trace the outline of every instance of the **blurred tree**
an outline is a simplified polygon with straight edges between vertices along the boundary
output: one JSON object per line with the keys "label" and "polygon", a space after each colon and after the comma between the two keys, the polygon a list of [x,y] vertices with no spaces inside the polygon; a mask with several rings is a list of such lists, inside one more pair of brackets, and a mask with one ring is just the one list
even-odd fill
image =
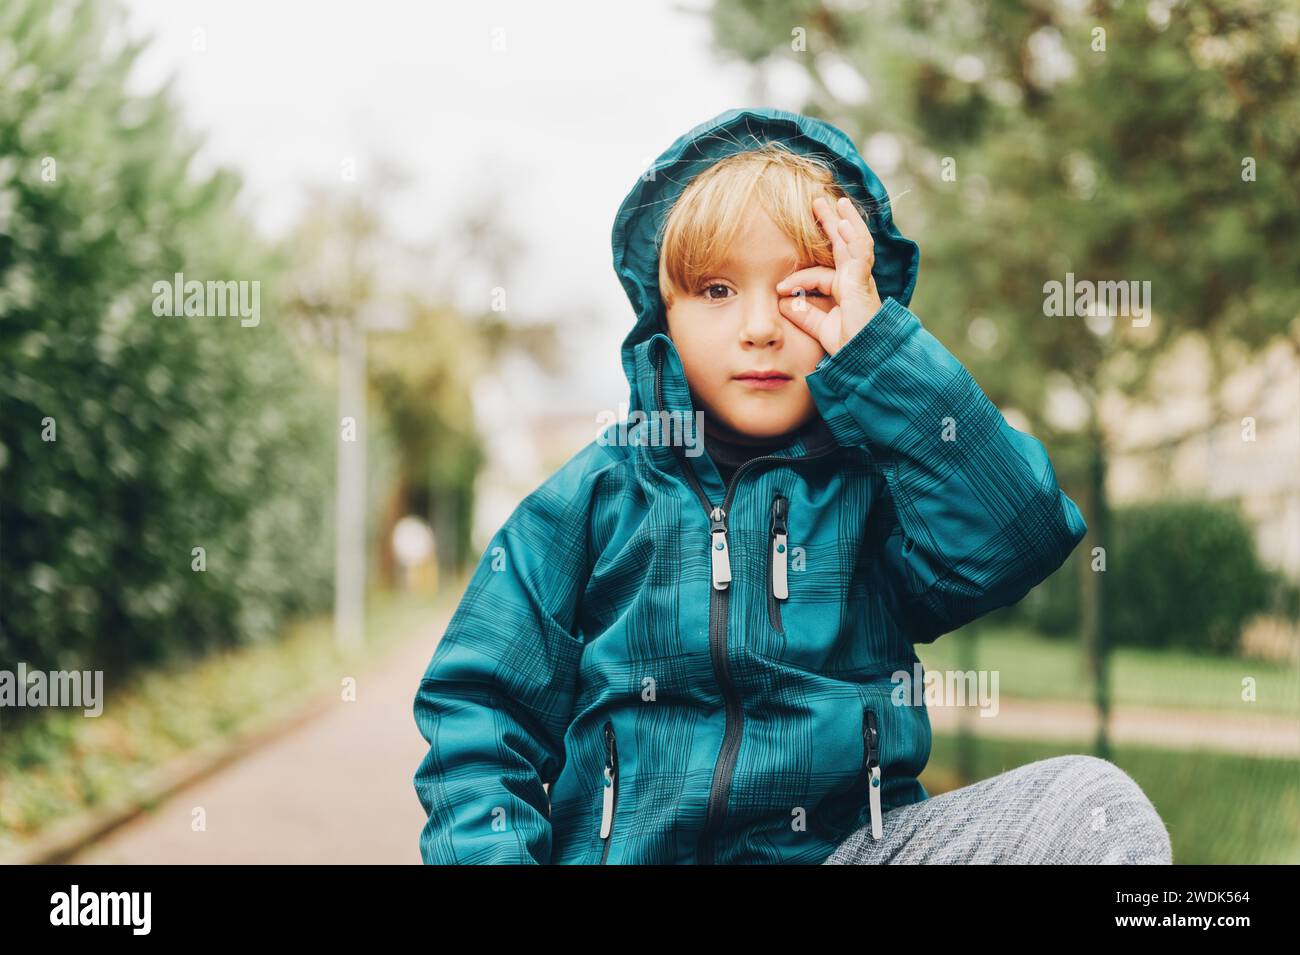
{"label": "blurred tree", "polygon": [[285,254],[294,258],[295,309],[322,344],[331,344],[337,321],[366,322],[369,315],[386,321],[368,344],[368,379],[395,446],[396,471],[383,489],[375,558],[381,579],[389,586],[396,584],[396,570],[388,543],[394,525],[406,514],[422,515],[434,528],[440,570],[458,572],[470,559],[475,480],[486,458],[471,402],[474,386],[486,370],[512,352],[553,371],[561,360],[553,321],[515,322],[491,307],[490,295],[478,311],[459,306],[468,273],[505,288],[521,249],[519,240],[478,205],[455,217],[446,232],[422,244],[399,239],[390,226],[385,204],[397,199],[410,176],[390,162],[379,157],[366,165],[375,172],[363,185],[345,190],[317,188],[310,191],[305,213],[284,244]]}
{"label": "blurred tree", "polygon": [[[1180,498],[1120,506],[1112,510],[1110,558],[1126,572],[1114,576],[1108,589],[1106,629],[1111,645],[1161,649],[1174,647],[1209,654],[1238,654],[1246,623],[1256,614],[1289,613],[1286,577],[1262,565],[1250,527],[1236,502]],[[1052,576],[1016,607],[1024,610],[1023,619],[1041,633],[1074,636],[1077,630],[1079,590],[1064,574]],[[1086,556],[1077,551],[1066,560],[1073,567]]]}
{"label": "blurred tree", "polygon": [[[1111,392],[1138,399],[1148,393],[1152,368],[1181,335],[1204,335],[1217,362],[1215,385],[1265,344],[1282,335],[1300,350],[1300,249],[1293,240],[1300,222],[1293,177],[1300,166],[1300,97],[1296,97],[1300,22],[1295,3],[1198,1],[941,3],[936,0],[841,0],[832,4],[799,0],[718,0],[710,14],[720,50],[755,67],[762,90],[796,70],[810,81],[804,112],[831,120],[857,138],[868,161],[891,182],[895,216],[924,249],[915,307],[927,325],[961,356],[995,404],[1020,410],[1047,445],[1059,470],[1083,486],[1079,499],[1091,528],[1084,551],[1109,544],[1105,476],[1115,422],[1106,420],[1103,402]],[[1127,316],[1047,317],[1045,282],[1066,282],[1067,271],[1082,280],[1151,283],[1153,314],[1148,325]],[[1103,721],[1098,747],[1106,753],[1105,576],[1083,560],[1082,628],[1091,656]]]}
{"label": "blurred tree", "polygon": [[[125,42],[124,15],[115,3],[9,0],[0,7],[0,323],[0,659],[6,667],[103,668],[110,687],[137,663],[274,634],[285,614],[320,606],[328,596],[329,555],[316,545],[327,518],[332,430],[328,396],[301,360],[280,320],[277,264],[234,208],[240,182],[226,171],[199,177],[189,162],[197,149],[167,91],[143,98],[127,94],[124,81],[142,45]],[[157,314],[155,283],[171,284],[178,272],[188,281],[235,281],[258,290],[260,319],[247,327],[240,315],[175,316]]]}

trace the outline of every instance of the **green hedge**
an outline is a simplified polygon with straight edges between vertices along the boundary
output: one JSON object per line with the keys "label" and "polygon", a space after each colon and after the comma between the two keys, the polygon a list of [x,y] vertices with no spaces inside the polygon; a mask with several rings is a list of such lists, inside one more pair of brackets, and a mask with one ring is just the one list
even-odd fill
{"label": "green hedge", "polygon": [[[1244,625],[1252,615],[1267,611],[1286,613],[1296,603],[1295,588],[1285,577],[1261,565],[1250,526],[1235,503],[1192,499],[1179,499],[1116,508],[1111,515],[1112,539],[1106,553],[1107,632],[1112,645],[1189,648],[1214,653],[1236,652]],[[1027,621],[1045,633],[1060,635],[1078,633],[1079,563],[1092,557],[1081,543],[1058,572],[1029,594],[1017,607]]]}
{"label": "green hedge", "polygon": [[[235,207],[240,183],[227,173],[196,177],[189,162],[195,148],[166,95],[138,99],[123,90],[133,50],[109,50],[106,40],[122,13],[114,4],[9,0],[0,7],[0,314],[0,667],[103,668],[110,683],[137,664],[273,634],[286,614],[322,606],[330,594],[331,540],[327,504],[333,487],[333,400],[299,355],[277,308],[277,268]],[[155,284],[179,272],[187,279],[260,282],[260,324],[245,328],[239,316],[169,317],[155,315]],[[206,550],[206,572],[192,570],[196,546]]]}

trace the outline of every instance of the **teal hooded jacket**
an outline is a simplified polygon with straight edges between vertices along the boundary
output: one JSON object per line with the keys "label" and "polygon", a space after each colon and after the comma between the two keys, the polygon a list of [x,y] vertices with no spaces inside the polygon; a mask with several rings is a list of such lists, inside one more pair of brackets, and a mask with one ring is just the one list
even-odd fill
{"label": "teal hooded jacket", "polygon": [[[996,608],[1013,603],[1059,567],[1087,530],[1079,510],[1060,488],[1041,442],[1011,427],[964,368],[908,307],[917,279],[919,250],[893,223],[887,192],[844,133],[823,121],[772,109],[731,110],[681,136],[637,180],[614,220],[612,259],[636,316],[620,352],[631,392],[628,421],[611,424],[521,502],[492,538],[421,679],[414,703],[415,720],[429,747],[413,778],[427,820],[418,839],[425,863],[572,863],[576,864],[821,863],[852,830],[868,825],[879,838],[888,809],[930,798],[919,779],[933,740],[914,649]],[[830,162],[840,183],[869,215],[881,308],[865,327],[805,377],[825,427],[816,435],[745,464],[725,483],[701,443],[667,427],[697,420],[680,357],[662,322],[656,238],[668,208],[693,176],[725,156],[773,140]]]}

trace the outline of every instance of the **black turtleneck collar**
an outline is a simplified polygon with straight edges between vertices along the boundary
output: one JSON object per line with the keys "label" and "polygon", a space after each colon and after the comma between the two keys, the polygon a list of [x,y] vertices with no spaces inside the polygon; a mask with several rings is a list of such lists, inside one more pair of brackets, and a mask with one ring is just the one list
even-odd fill
{"label": "black turtleneck collar", "polygon": [[815,452],[835,443],[834,437],[819,414],[814,414],[810,421],[794,431],[767,441],[752,443],[741,443],[712,436],[706,431],[704,435],[705,448],[717,467],[725,483],[729,481],[732,474],[743,464],[750,459],[763,456],[792,445],[803,438],[809,452]]}

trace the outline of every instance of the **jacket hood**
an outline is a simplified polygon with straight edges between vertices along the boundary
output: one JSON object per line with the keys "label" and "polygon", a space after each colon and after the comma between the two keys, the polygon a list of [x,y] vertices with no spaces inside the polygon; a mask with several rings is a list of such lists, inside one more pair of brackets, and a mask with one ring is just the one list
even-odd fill
{"label": "jacket hood", "polygon": [[684,385],[679,359],[661,324],[663,307],[658,288],[659,232],[668,211],[695,175],[729,155],[775,141],[800,154],[818,156],[830,165],[843,189],[865,208],[877,209],[866,218],[876,247],[873,273],[882,302],[889,296],[908,306],[916,283],[920,256],[917,243],[903,236],[893,222],[888,193],[845,133],[827,122],[788,111],[752,108],[730,110],[688,131],[658,156],[628,193],[616,216],[612,234],[613,264],[634,311],[634,324],[621,346],[621,360],[631,391],[630,410],[644,410],[652,408],[649,347],[658,335],[670,353],[671,373],[679,379],[665,387],[681,398]]}

